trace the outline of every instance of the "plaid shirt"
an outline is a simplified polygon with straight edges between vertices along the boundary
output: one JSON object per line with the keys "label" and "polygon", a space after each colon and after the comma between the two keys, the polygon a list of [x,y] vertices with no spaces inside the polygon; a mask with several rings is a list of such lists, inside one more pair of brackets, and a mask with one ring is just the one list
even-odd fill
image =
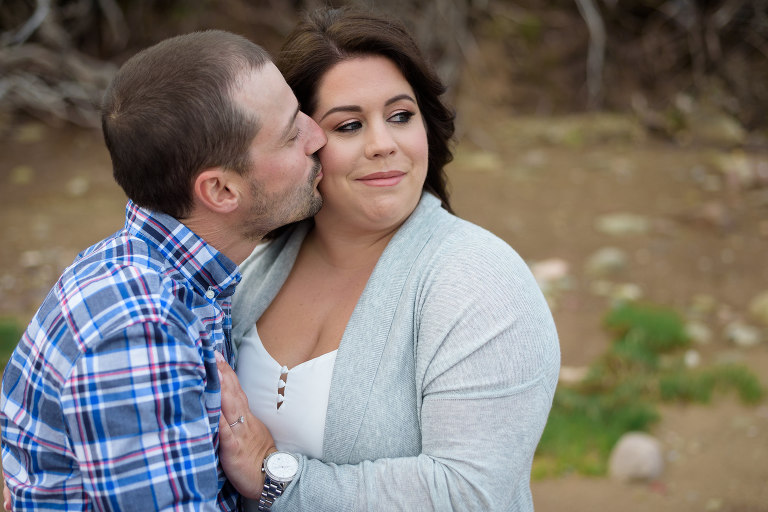
{"label": "plaid shirt", "polygon": [[13,510],[236,510],[238,495],[226,480],[218,462],[218,426],[221,404],[220,386],[213,350],[221,351],[230,362],[231,296],[241,277],[235,264],[172,217],[143,209],[128,202],[125,228],[83,252],[59,279],[32,320],[5,369],[0,400],[3,469],[14,498]]}

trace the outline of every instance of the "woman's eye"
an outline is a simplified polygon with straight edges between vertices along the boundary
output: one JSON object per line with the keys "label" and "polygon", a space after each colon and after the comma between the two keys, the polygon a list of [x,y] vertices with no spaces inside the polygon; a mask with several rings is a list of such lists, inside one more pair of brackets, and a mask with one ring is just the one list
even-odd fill
{"label": "woman's eye", "polygon": [[398,112],[392,115],[389,119],[396,123],[400,123],[404,124],[408,122],[416,114],[408,111],[401,111],[403,112]]}
{"label": "woman's eye", "polygon": [[363,125],[358,121],[350,121],[352,122],[345,123],[339,126],[336,130],[340,132],[351,132],[360,129]]}

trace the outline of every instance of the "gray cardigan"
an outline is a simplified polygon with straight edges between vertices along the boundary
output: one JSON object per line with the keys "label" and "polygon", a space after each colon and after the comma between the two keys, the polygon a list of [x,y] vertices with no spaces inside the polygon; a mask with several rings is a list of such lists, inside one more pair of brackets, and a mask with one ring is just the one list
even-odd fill
{"label": "gray cardigan", "polygon": [[[340,343],[331,385],[322,461],[301,456],[298,475],[272,507],[275,511],[451,510],[474,511],[525,511],[534,509],[529,485],[532,459],[550,409],[558,377],[560,354],[556,330],[548,306],[527,266],[513,249],[488,231],[445,212],[437,198],[425,192],[416,210],[393,237],[377,264],[353,312]],[[275,241],[258,247],[241,268],[244,277],[233,300],[233,336],[236,346],[249,326],[263,313],[287,277],[310,223],[305,222]]]}

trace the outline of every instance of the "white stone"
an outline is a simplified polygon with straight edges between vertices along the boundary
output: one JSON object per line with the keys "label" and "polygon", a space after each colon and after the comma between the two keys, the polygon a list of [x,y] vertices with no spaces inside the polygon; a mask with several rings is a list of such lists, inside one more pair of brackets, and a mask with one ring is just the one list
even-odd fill
{"label": "white stone", "polygon": [[584,380],[588,373],[589,368],[585,366],[574,367],[572,366],[561,366],[559,377],[559,382],[563,384],[577,384]]}
{"label": "white stone", "polygon": [[44,257],[42,251],[33,250],[26,251],[21,254],[19,264],[24,268],[31,268],[40,267],[44,262]]}
{"label": "white stone", "polygon": [[712,333],[709,327],[702,322],[694,321],[690,321],[685,326],[685,332],[694,344],[702,345],[709,344],[712,340]]}
{"label": "white stone", "polygon": [[556,258],[550,258],[552,259],[541,260],[530,264],[531,271],[536,279],[541,285],[562,279],[568,276],[569,272],[569,265],[567,261]]}
{"label": "white stone", "polygon": [[595,228],[602,233],[619,236],[624,235],[634,235],[646,233],[650,227],[650,223],[648,219],[641,215],[626,213],[618,213],[604,215],[595,220]]}
{"label": "white stone", "polygon": [[609,296],[615,301],[636,301],[643,297],[643,292],[639,285],[632,283],[622,283],[614,286]]}
{"label": "white stone", "polygon": [[628,259],[626,253],[620,249],[615,247],[605,247],[600,249],[590,256],[586,264],[586,271],[592,275],[601,276],[612,274],[622,271],[626,268]]}
{"label": "white stone", "polygon": [[664,461],[661,442],[652,435],[641,432],[629,432],[622,436],[612,450],[609,460],[609,474],[611,478],[624,482],[643,481],[650,481],[658,478],[664,470]]}
{"label": "white stone", "polygon": [[72,179],[66,184],[66,189],[69,195],[73,197],[81,197],[89,190],[90,186],[90,182],[88,178],[81,176]]}
{"label": "white stone", "polygon": [[695,368],[701,364],[701,355],[697,350],[691,349],[685,352],[684,358],[684,362],[687,368]]}
{"label": "white stone", "polygon": [[724,330],[724,335],[727,340],[736,345],[743,348],[747,348],[757,345],[762,342],[763,337],[761,331],[756,327],[737,321],[727,324]]}

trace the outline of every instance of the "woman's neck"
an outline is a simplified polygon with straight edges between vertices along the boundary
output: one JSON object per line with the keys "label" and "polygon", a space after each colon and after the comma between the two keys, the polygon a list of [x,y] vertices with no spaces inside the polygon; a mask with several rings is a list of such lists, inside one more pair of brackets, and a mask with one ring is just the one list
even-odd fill
{"label": "woman's neck", "polygon": [[367,268],[371,270],[398,229],[399,225],[379,231],[367,231],[357,230],[347,225],[343,226],[339,223],[316,221],[314,228],[307,236],[304,243],[306,247],[320,257],[322,261],[333,268],[350,270]]}

